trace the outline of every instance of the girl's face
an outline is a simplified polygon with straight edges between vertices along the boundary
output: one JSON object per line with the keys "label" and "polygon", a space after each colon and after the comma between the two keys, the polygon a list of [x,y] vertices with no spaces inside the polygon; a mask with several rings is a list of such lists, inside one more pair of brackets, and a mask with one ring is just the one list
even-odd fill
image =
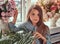
{"label": "girl's face", "polygon": [[35,9],[32,9],[29,15],[30,19],[34,25],[35,24],[39,21],[39,14],[38,16],[39,12],[39,11]]}

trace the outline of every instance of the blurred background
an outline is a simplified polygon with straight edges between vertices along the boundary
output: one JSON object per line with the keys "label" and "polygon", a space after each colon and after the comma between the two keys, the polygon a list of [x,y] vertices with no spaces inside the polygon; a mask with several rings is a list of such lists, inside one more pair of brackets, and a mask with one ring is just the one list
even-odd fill
{"label": "blurred background", "polygon": [[[52,27],[59,27],[60,25],[59,21],[60,23],[60,0],[14,0],[16,4],[16,8],[18,9],[18,15],[16,25],[19,25],[17,24],[22,23],[26,21],[26,19],[27,13],[31,5],[36,4],[40,5],[43,11],[43,21],[47,26]],[[18,22],[20,23],[17,23]]]}

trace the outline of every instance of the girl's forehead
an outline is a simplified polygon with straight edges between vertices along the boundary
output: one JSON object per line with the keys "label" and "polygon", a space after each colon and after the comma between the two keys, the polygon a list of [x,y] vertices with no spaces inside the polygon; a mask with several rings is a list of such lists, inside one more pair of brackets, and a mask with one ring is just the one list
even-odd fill
{"label": "girl's forehead", "polygon": [[36,12],[40,12],[36,9],[32,9],[31,11],[32,13]]}

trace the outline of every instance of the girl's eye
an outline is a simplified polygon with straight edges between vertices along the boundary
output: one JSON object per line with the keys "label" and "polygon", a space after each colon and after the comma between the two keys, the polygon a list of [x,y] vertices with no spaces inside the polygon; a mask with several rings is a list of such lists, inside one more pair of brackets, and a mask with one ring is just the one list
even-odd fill
{"label": "girl's eye", "polygon": [[34,13],[31,15],[36,15]]}

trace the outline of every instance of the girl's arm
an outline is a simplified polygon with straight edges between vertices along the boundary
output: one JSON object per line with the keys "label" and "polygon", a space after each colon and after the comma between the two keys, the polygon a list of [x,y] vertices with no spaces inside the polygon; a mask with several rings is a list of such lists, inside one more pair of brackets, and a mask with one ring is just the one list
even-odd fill
{"label": "girl's arm", "polygon": [[10,31],[15,32],[21,31],[25,32],[29,32],[30,31],[26,28],[25,23],[21,24],[17,27],[16,27],[14,23],[10,22],[9,24],[8,22],[8,26],[10,30]]}
{"label": "girl's arm", "polygon": [[16,32],[20,29],[14,25],[15,24],[11,22],[9,23],[8,24],[9,30],[13,32]]}
{"label": "girl's arm", "polygon": [[17,18],[18,14],[18,10],[16,9],[15,8],[15,13],[13,17],[14,17],[12,24],[13,22],[15,25]]}

